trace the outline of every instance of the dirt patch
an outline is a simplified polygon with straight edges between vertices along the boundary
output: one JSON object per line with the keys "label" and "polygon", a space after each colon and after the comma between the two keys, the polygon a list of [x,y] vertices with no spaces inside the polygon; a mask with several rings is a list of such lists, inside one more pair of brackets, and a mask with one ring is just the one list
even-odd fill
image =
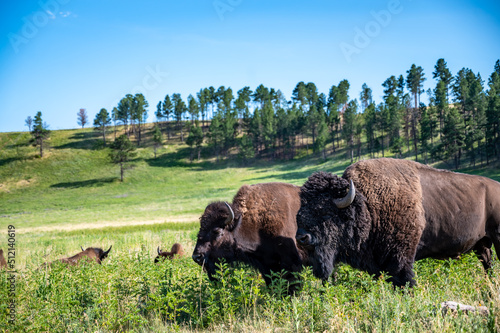
{"label": "dirt patch", "polygon": [[24,233],[43,232],[58,231],[56,232],[65,231],[69,231],[91,229],[97,229],[109,227],[122,227],[126,226],[147,225],[167,223],[181,223],[194,222],[198,220],[199,216],[197,215],[185,215],[159,220],[137,221],[108,221],[88,223],[69,224],[44,226],[29,228],[22,228],[16,229],[16,233]]}

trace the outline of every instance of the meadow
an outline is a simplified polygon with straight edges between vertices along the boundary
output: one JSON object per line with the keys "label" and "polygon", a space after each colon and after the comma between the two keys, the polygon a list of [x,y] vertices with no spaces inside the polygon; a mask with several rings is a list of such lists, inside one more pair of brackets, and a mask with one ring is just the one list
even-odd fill
{"label": "meadow", "polygon": [[[8,243],[8,225],[15,226],[15,320],[10,322],[11,273],[0,272],[0,332],[113,332],[117,331],[154,332],[162,331],[195,332],[489,332],[500,331],[500,265],[496,257],[491,274],[486,275],[476,257],[470,254],[458,260],[421,260],[415,266],[417,286],[410,290],[395,290],[389,283],[343,265],[337,267],[336,278],[323,285],[307,268],[302,274],[303,286],[293,297],[282,292],[287,288],[279,278],[268,288],[256,271],[245,266],[229,267],[222,262],[218,280],[212,283],[190,256],[196,240],[199,217],[208,203],[215,200],[231,200],[240,185],[276,181],[301,185],[312,172],[320,170],[341,174],[349,164],[341,153],[326,161],[311,156],[284,162],[256,161],[249,165],[237,160],[215,161],[211,158],[190,162],[187,146],[179,142],[168,143],[155,158],[151,148],[141,148],[121,184],[118,167],[110,164],[106,149],[96,149],[96,135],[89,129],[51,132],[50,147],[43,159],[37,157],[36,149],[28,144],[29,133],[0,133],[0,248],[6,250]],[[90,264],[69,268],[59,263],[49,270],[39,267],[42,263],[75,254],[83,247],[97,246],[107,249],[112,244],[112,250],[102,265]],[[446,300],[475,306],[486,305],[489,309],[489,315],[459,313],[443,315],[439,305]],[[174,242],[180,242],[187,252],[185,257],[155,265],[156,248],[169,249]],[[463,170],[500,180],[500,170],[493,168]]]}

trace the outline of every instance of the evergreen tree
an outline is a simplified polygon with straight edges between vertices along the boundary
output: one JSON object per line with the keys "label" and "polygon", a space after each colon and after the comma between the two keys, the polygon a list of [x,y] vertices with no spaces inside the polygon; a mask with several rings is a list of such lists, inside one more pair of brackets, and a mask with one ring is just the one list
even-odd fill
{"label": "evergreen tree", "polygon": [[377,115],[375,105],[372,101],[364,110],[363,116],[364,120],[365,126],[366,141],[368,146],[368,151],[372,159],[374,156],[375,148],[375,144],[377,124]]}
{"label": "evergreen tree", "polygon": [[199,127],[199,122],[197,119],[190,127],[189,134],[186,140],[186,144],[191,147],[192,150],[190,158],[191,162],[193,159],[196,152],[197,159],[200,160],[201,148],[203,141],[203,132],[200,126]]}
{"label": "evergreen tree", "polygon": [[432,136],[432,132],[431,119],[428,111],[429,111],[430,107],[422,106],[420,114],[421,114],[420,123],[420,144],[422,155],[424,159],[424,163],[427,163],[427,157],[428,153],[432,150],[432,146],[429,141]]}
{"label": "evergreen tree", "polygon": [[347,145],[350,159],[351,163],[353,162],[354,154],[354,150],[356,129],[357,123],[356,125],[357,117],[356,117],[358,105],[356,100],[351,100],[348,104],[347,108],[345,109],[344,116],[344,122],[343,129],[342,133]]}
{"label": "evergreen tree", "polygon": [[157,108],[155,113],[156,119],[157,117],[157,122],[161,122],[165,118],[163,114],[162,105],[162,101],[159,101],[157,105]]}
{"label": "evergreen tree", "polygon": [[130,161],[131,158],[135,157],[135,147],[130,141],[127,135],[123,134],[118,137],[114,141],[110,146],[111,150],[109,155],[112,163],[120,165],[120,179],[122,183],[124,179],[124,172],[126,168],[126,163]]}
{"label": "evergreen tree", "polygon": [[170,130],[169,121],[171,116],[173,112],[173,105],[169,95],[167,94],[164,99],[162,106],[162,110],[163,116],[166,120],[167,138],[169,141],[170,139]]}
{"label": "evergreen tree", "polygon": [[491,75],[488,82],[489,89],[487,93],[486,102],[487,103],[486,110],[486,132],[487,154],[487,159],[491,156],[496,156],[496,160],[500,160],[500,60],[496,60],[495,69]]}
{"label": "evergreen tree", "polygon": [[123,124],[125,129],[125,133],[129,136],[128,125],[131,117],[134,97],[131,94],[127,94],[124,98],[122,98],[118,104],[117,109],[115,115],[115,119]]}
{"label": "evergreen tree", "polygon": [[153,140],[154,156],[155,160],[157,156],[157,149],[163,145],[163,141],[162,134],[160,128],[157,123],[154,124],[153,136]]}
{"label": "evergreen tree", "polygon": [[198,120],[199,114],[199,109],[200,111],[199,105],[195,98],[191,95],[189,95],[188,98],[188,111],[191,116],[191,121],[193,124],[195,120]]}
{"label": "evergreen tree", "polygon": [[142,125],[146,122],[147,118],[147,109],[146,109],[149,105],[147,101],[142,93],[138,93],[132,98],[131,109],[131,119],[135,125],[135,135],[137,139],[137,145],[140,146],[142,138]]}
{"label": "evergreen tree", "polygon": [[239,149],[239,153],[238,154],[239,158],[243,160],[245,162],[247,162],[255,156],[255,152],[251,138],[248,135],[244,134],[241,138],[238,145]]}
{"label": "evergreen tree", "polygon": [[183,127],[182,118],[187,109],[185,104],[181,97],[181,95],[175,92],[172,96],[173,107],[173,111],[178,129],[180,130],[180,134],[181,142],[184,142]]}
{"label": "evergreen tree", "polygon": [[48,126],[44,123],[42,119],[42,115],[41,111],[38,111],[33,120],[33,128],[31,132],[33,139],[32,138],[33,145],[39,147],[40,157],[43,158],[44,150],[44,142],[49,138],[50,134],[50,130],[48,130]]}
{"label": "evergreen tree", "polygon": [[224,131],[222,126],[222,122],[223,122],[221,113],[217,112],[212,118],[207,136],[209,144],[212,145],[217,161],[219,161],[219,157],[223,142],[224,138]]}
{"label": "evergreen tree", "polygon": [[463,127],[462,120],[457,108],[452,107],[445,111],[445,115],[446,113],[444,124],[441,142],[439,151],[443,153],[445,159],[453,158],[454,162],[455,169],[459,169],[461,156],[461,148],[463,147],[464,143]]}
{"label": "evergreen tree", "polygon": [[94,129],[97,131],[101,132],[103,140],[104,145],[106,145],[106,133],[107,125],[108,127],[111,123],[111,119],[108,112],[105,108],[101,108],[100,112],[96,114],[96,116],[94,120]]}

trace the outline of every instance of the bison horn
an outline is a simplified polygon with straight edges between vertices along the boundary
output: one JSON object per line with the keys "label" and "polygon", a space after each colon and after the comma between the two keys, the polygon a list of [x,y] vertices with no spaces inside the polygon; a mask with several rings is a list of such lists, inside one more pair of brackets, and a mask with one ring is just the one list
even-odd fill
{"label": "bison horn", "polygon": [[230,205],[226,202],[225,201],[225,205],[228,207],[230,214],[230,215],[226,221],[225,222],[226,225],[231,224],[229,223],[233,222],[234,218],[234,213]]}
{"label": "bison horn", "polygon": [[349,190],[346,196],[342,198],[336,199],[335,198],[334,202],[337,207],[337,208],[342,209],[347,207],[352,204],[354,200],[356,192],[355,187],[351,179],[350,181],[350,185]]}
{"label": "bison horn", "polygon": [[82,246],[81,245],[81,250],[84,251],[85,251]]}
{"label": "bison horn", "polygon": [[110,252],[112,245],[111,245],[109,249],[105,252],[106,255]]}
{"label": "bison horn", "polygon": [[161,251],[158,245],[157,252],[159,256],[161,253]]}

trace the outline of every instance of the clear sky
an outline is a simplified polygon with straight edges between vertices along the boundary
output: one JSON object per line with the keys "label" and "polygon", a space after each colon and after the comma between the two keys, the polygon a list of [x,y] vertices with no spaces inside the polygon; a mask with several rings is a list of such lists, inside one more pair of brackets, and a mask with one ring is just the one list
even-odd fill
{"label": "clear sky", "polygon": [[86,108],[91,122],[101,108],[112,109],[125,94],[143,92],[150,105],[148,121],[153,121],[157,103],[167,94],[180,93],[184,99],[205,87],[223,85],[236,91],[247,85],[253,90],[260,84],[281,90],[289,100],[292,90],[299,81],[314,82],[320,92],[327,94],[331,86],[346,78],[351,83],[350,98],[359,98],[360,86],[366,82],[373,90],[375,102],[381,102],[383,81],[392,75],[405,75],[413,63],[423,67],[426,78],[425,89],[436,86],[432,74],[436,60],[444,58],[454,75],[464,66],[480,73],[486,85],[496,60],[500,58],[500,1],[424,0],[273,1],[269,0],[147,0],[143,1],[113,0],[9,0],[0,3],[0,132],[28,130],[23,120],[41,110],[45,122],[53,129],[77,128],[77,113],[80,108]]}

